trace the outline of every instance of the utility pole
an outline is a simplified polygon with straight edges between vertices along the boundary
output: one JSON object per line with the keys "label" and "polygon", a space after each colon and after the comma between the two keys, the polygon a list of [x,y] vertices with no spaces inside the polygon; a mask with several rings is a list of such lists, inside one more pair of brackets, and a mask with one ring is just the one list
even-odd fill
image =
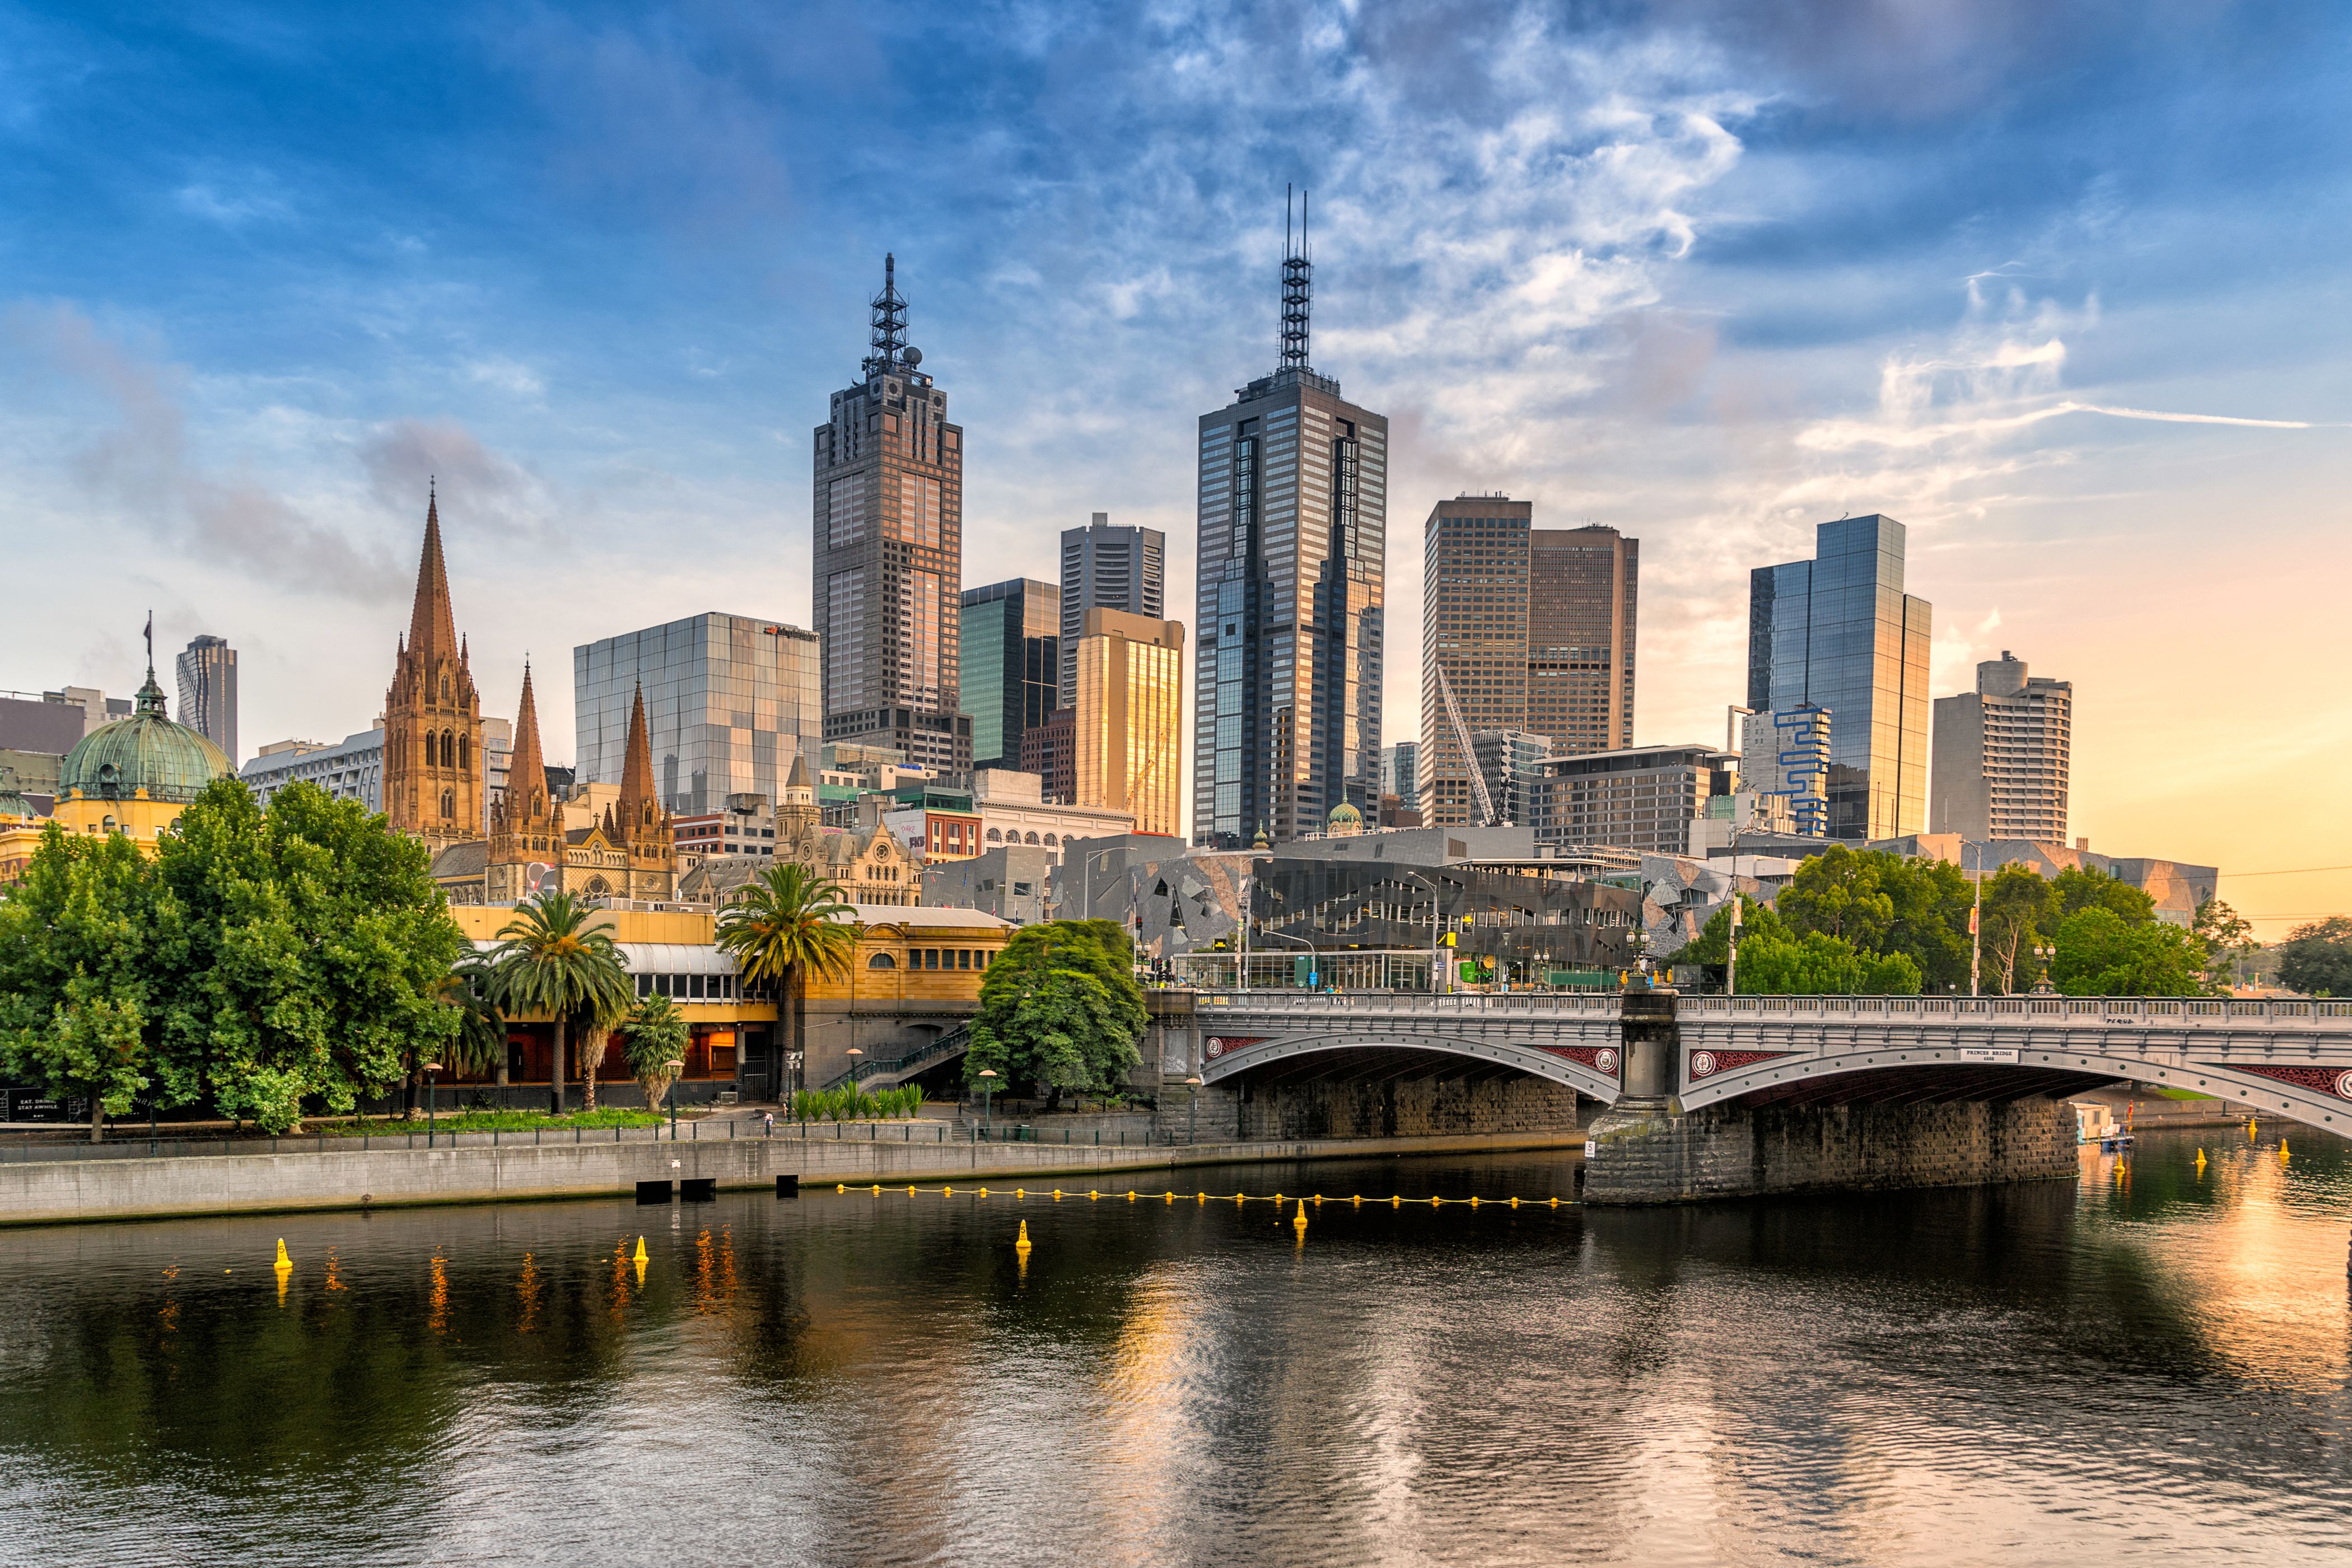
{"label": "utility pole", "polygon": [[1743,926],[1743,902],[1737,889],[1736,884],[1732,891],[1727,939],[1727,995],[1737,996],[1736,984],[1738,953]]}
{"label": "utility pole", "polygon": [[1981,878],[1981,846],[1977,846],[1978,858],[1974,880],[1974,894],[1969,921],[1971,942],[1971,997],[1980,996],[1980,925],[1982,884]]}

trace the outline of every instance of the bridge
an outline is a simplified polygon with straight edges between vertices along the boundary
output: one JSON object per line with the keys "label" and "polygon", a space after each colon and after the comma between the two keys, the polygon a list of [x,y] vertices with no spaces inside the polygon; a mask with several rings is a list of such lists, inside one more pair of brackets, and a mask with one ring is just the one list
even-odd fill
{"label": "bridge", "polygon": [[2138,997],[1678,996],[1670,992],[1446,994],[1381,993],[1225,992],[1195,997],[1197,1077],[1233,1098],[1235,1127],[1306,1135],[1421,1131],[1414,1117],[1492,1116],[1505,1131],[1577,1116],[1577,1097],[1605,1107],[1588,1151],[1600,1193],[1622,1177],[1629,1199],[2072,1173],[2071,1095],[2126,1079],[2222,1098],[2332,1132],[2352,1132],[2352,1001]]}

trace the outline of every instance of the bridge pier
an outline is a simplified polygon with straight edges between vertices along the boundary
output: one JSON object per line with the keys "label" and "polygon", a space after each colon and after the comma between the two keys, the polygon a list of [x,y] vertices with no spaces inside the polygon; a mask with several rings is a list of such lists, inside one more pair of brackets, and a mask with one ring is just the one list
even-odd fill
{"label": "bridge pier", "polygon": [[1583,1197],[1591,1204],[1646,1205],[1795,1193],[1968,1185],[2074,1177],[2078,1173],[2074,1113],[2065,1101],[2040,1095],[1967,1100],[1912,1096],[1830,1103],[1745,1103],[1734,1100],[1686,1111],[1679,1100],[1683,1065],[1674,993],[1627,993],[1623,1017],[1626,1093],[1589,1128]]}

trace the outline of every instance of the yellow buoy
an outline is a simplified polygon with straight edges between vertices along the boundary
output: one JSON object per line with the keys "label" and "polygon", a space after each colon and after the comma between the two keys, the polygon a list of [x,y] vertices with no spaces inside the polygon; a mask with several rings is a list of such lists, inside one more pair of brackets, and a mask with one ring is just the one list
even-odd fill
{"label": "yellow buoy", "polygon": [[1236,1192],[1234,1200],[1238,1206],[1245,1204],[1248,1195],[1244,1193]]}
{"label": "yellow buoy", "polygon": [[1470,1206],[1479,1206],[1481,1200],[1475,1194],[1468,1200]]}
{"label": "yellow buoy", "polygon": [[1295,1228],[1303,1235],[1308,1224],[1305,1200],[1300,1200],[1293,1223]]}
{"label": "yellow buoy", "polygon": [[1516,1194],[1509,1199],[1509,1205],[1515,1207],[1519,1206],[1519,1199]]}
{"label": "yellow buoy", "polygon": [[979,1195],[985,1196],[989,1194],[989,1189],[983,1186],[978,1189]]}
{"label": "yellow buoy", "polygon": [[908,1195],[915,1195],[917,1189],[915,1185],[909,1184],[906,1190]]}
{"label": "yellow buoy", "polygon": [[1125,1194],[1128,1201],[1131,1203],[1135,1201],[1138,1195],[1134,1190],[1129,1189]]}
{"label": "yellow buoy", "polygon": [[845,1184],[836,1184],[836,1194],[845,1193]]}
{"label": "yellow buoy", "polygon": [[1032,1244],[1027,1232],[1025,1219],[1021,1222],[1015,1247],[1016,1251],[1025,1253],[1031,1250]]}
{"label": "yellow buoy", "polygon": [[1392,1195],[1391,1202],[1392,1208],[1401,1208],[1402,1203],[1401,1195]]}
{"label": "yellow buoy", "polygon": [[1061,1189],[1054,1189],[1052,1194],[1055,1199],[1059,1200],[1063,1195]]}
{"label": "yellow buoy", "polygon": [[1559,1205],[1561,1200],[1555,1194],[1549,1200],[1549,1206],[1556,1209]]}
{"label": "yellow buoy", "polygon": [[951,1186],[944,1186],[942,1190],[944,1195],[952,1195],[953,1190]]}
{"label": "yellow buoy", "polygon": [[1167,1203],[1172,1205],[1176,1198],[1176,1195],[1172,1190],[1168,1190],[1164,1195]]}
{"label": "yellow buoy", "polygon": [[2289,1149],[2286,1142],[2283,1137],[2280,1148],[2280,1158],[2283,1163],[2287,1161],[2290,1157]]}
{"label": "yellow buoy", "polygon": [[282,1237],[278,1240],[274,1268],[279,1270],[290,1270],[292,1264]]}
{"label": "yellow buoy", "polygon": [[1200,1192],[1196,1192],[1196,1201],[1202,1203],[1205,1203],[1206,1195],[1204,1191]]}
{"label": "yellow buoy", "polygon": [[648,1255],[644,1237],[640,1236],[635,1249],[633,1255],[633,1261],[642,1265],[647,1261]]}
{"label": "yellow buoy", "polygon": [[1099,1197],[1098,1190],[1090,1189],[1087,1195],[1091,1199],[1095,1199]]}
{"label": "yellow buoy", "polygon": [[[1016,1198],[1025,1198],[1025,1188],[1016,1188]],[[1024,1223],[1025,1229],[1025,1221]]]}
{"label": "yellow buoy", "polygon": [[872,1193],[877,1194],[882,1190],[878,1184],[874,1184],[871,1188]]}

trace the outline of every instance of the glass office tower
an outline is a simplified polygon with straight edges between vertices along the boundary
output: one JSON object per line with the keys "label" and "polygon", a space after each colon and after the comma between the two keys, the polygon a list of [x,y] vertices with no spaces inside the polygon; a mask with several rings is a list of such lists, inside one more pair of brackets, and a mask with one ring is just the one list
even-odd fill
{"label": "glass office tower", "polygon": [[822,712],[818,638],[812,632],[761,618],[708,613],[574,648],[578,783],[621,783],[633,698],[642,683],[657,790],[665,808],[682,816],[717,812],[730,794],[758,794],[775,805],[796,756],[807,754],[815,767]]}
{"label": "glass office tower", "polygon": [[1030,728],[1045,723],[1061,702],[1061,592],[1052,584],[1026,578],[964,590],[961,598],[960,700],[971,720],[973,767],[977,769],[1018,768],[1023,737]]}
{"label": "glass office tower", "polygon": [[1930,727],[1929,662],[1932,606],[1905,591],[1906,530],[1896,521],[1874,513],[1818,525],[1816,558],[1752,571],[1748,707],[1773,712],[1814,703],[1831,711],[1828,836],[1851,840],[1884,839],[1920,833],[1926,825]]}
{"label": "glass office tower", "polygon": [[1198,551],[1192,839],[1200,845],[1244,848],[1262,831],[1276,841],[1319,830],[1343,801],[1374,820],[1379,793],[1388,426],[1385,417],[1343,401],[1339,382],[1308,365],[1310,268],[1302,240],[1284,260],[1281,368],[1237,391],[1235,403],[1199,419]]}

